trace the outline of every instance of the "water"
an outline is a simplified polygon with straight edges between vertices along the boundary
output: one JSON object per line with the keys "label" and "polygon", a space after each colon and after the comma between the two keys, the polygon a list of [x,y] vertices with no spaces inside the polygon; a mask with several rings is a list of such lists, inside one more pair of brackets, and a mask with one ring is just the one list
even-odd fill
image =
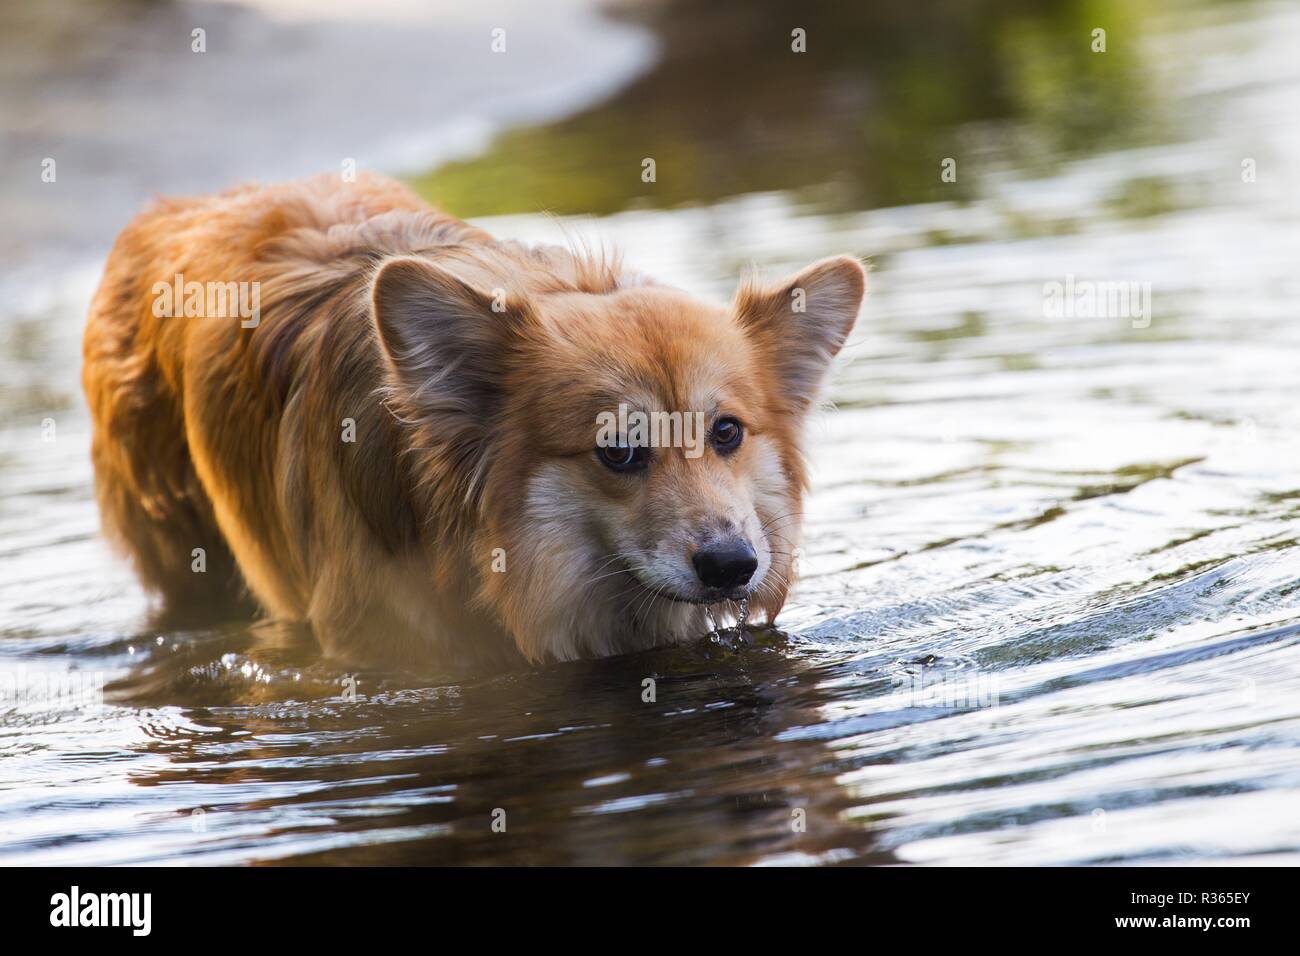
{"label": "water", "polygon": [[[158,630],[131,575],[98,538],[77,372],[78,327],[93,275],[82,269],[8,297],[0,397],[0,860],[12,863],[888,863],[1297,862],[1300,858],[1300,456],[1300,327],[1296,324],[1300,13],[1285,4],[1229,4],[1176,13],[1143,7],[1139,68],[1146,123],[1077,150],[1035,151],[1060,123],[1016,110],[994,121],[980,102],[960,127],[989,147],[961,169],[956,198],[871,208],[881,192],[909,194],[908,177],[865,173],[870,190],[767,189],[561,222],[566,229],[623,245],[630,263],[703,295],[729,296],[739,265],[754,260],[770,274],[843,250],[873,258],[868,306],[812,433],[816,490],[809,501],[802,584],[778,631],[615,659],[480,675],[347,673],[321,658],[303,636],[269,624]],[[1045,283],[1149,282],[1148,314],[1054,318],[1045,313]],[[500,235],[555,239],[557,223],[528,213],[483,220]],[[538,141],[568,135],[564,126],[520,134]],[[1257,180],[1242,182],[1244,158],[1256,160]]]}

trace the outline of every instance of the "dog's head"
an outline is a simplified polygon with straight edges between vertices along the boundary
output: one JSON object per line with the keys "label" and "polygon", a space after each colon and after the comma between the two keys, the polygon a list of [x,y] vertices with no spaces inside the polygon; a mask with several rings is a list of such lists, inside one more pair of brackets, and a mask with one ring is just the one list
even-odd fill
{"label": "dog's head", "polygon": [[773,287],[744,284],[729,308],[709,306],[673,289],[641,284],[596,294],[568,289],[535,294],[485,288],[471,276],[417,257],[384,264],[373,284],[374,315],[393,381],[390,397],[399,419],[407,423],[433,524],[462,530],[450,536],[480,573],[477,600],[493,611],[530,659],[601,655],[701,636],[706,605],[732,614],[742,597],[771,620],[785,602],[799,540],[805,475],[800,436],[825,372],[852,329],[864,293],[865,272],[856,259],[830,258]]}

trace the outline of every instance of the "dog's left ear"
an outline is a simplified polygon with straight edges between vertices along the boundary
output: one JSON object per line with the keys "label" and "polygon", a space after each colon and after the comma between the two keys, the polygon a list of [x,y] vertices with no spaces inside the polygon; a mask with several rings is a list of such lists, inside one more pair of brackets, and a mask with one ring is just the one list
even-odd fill
{"label": "dog's left ear", "polygon": [[784,283],[763,290],[745,282],[737,292],[735,307],[738,319],[758,344],[769,366],[778,368],[784,385],[779,399],[788,400],[792,413],[804,414],[816,398],[822,379],[833,358],[839,353],[855,322],[865,293],[866,272],[859,261],[846,255],[818,261]]}

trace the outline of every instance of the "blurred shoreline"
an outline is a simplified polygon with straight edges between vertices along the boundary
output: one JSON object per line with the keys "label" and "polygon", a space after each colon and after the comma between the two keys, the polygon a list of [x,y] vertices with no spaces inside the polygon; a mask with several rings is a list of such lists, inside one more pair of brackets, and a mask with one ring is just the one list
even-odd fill
{"label": "blurred shoreline", "polygon": [[[6,277],[47,274],[101,255],[127,220],[154,195],[213,191],[246,181],[271,181],[337,169],[350,160],[359,168],[400,174],[480,152],[506,127],[558,119],[606,97],[650,66],[657,48],[648,30],[604,17],[592,0],[570,0],[545,6],[510,0],[424,4],[403,0],[373,0],[365,5],[295,0],[80,0],[68,4],[9,6],[0,47],[0,143],[6,175],[0,178],[0,248],[8,263]],[[493,30],[504,30],[505,51],[492,52]],[[55,182],[42,181],[45,160],[54,159]]]}

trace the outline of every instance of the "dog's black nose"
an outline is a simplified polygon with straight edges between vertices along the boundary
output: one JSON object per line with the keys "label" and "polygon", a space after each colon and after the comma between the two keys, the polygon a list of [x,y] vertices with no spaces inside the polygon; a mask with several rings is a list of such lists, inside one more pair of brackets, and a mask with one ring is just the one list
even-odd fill
{"label": "dog's black nose", "polygon": [[754,550],[748,542],[742,539],[736,538],[699,550],[693,557],[693,563],[699,578],[706,586],[726,590],[742,586],[749,581],[758,564]]}

